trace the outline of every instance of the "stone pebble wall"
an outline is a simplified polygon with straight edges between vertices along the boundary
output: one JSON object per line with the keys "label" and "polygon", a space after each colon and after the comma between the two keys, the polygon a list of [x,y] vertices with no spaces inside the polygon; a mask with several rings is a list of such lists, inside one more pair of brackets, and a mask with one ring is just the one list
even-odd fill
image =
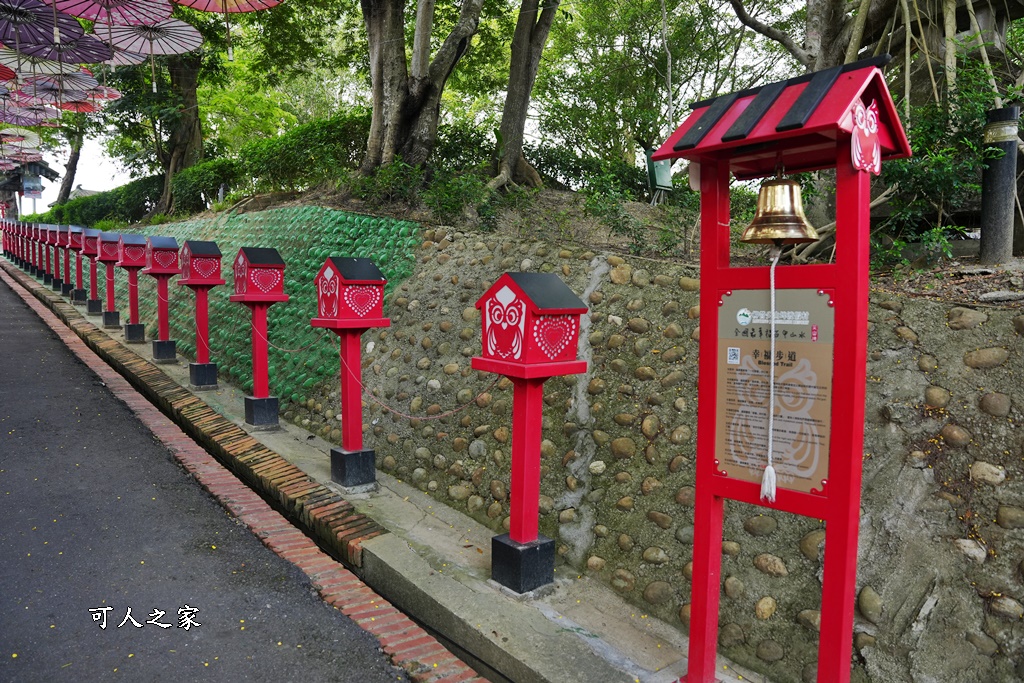
{"label": "stone pebble wall", "polygon": [[[471,369],[470,358],[480,353],[480,319],[474,303],[503,271],[556,272],[591,308],[581,321],[580,356],[591,362],[589,373],[546,382],[540,514],[541,532],[556,540],[563,572],[592,574],[635,603],[640,614],[688,628],[693,527],[699,292],[697,272],[676,264],[600,254],[570,246],[434,229],[371,256],[385,270],[396,268],[384,307],[393,327],[364,334],[363,375],[367,390],[364,414],[367,447],[376,448],[379,467],[499,531],[507,526],[512,383]],[[1024,437],[1021,433],[1024,360],[1024,318],[1019,312],[878,295],[870,307],[867,417],[853,681],[1024,681]],[[729,502],[724,531],[719,645],[723,653],[777,681],[814,681],[825,531],[820,521]],[[276,357],[290,375],[271,374],[285,418],[327,438],[340,438],[336,354],[332,348]],[[318,342],[308,325],[315,304],[311,291],[287,304],[302,311],[271,325],[272,339],[292,348]],[[306,226],[297,266],[282,248],[293,274],[312,279],[329,248]],[[228,310],[219,321],[243,344],[228,364],[244,377],[248,319]],[[227,241],[222,220],[167,234]],[[279,218],[252,216],[273,233]],[[183,324],[174,333],[189,338]]]}
{"label": "stone pebble wall", "polygon": [[[545,385],[540,514],[541,532],[554,539],[570,573],[589,572],[635,603],[639,613],[687,629],[691,588],[699,303],[699,283],[693,270],[674,264],[598,254],[577,247],[426,230],[412,277],[397,287],[385,303],[393,327],[364,335],[364,378],[373,395],[364,412],[368,446],[376,449],[379,467],[499,531],[507,527],[512,396],[510,382],[470,369],[470,358],[480,353],[480,318],[474,303],[503,271],[555,272],[591,307],[581,324],[580,356],[590,361],[589,374],[549,380]],[[1021,483],[1024,437],[1019,433],[1024,316],[1001,310],[963,312],[964,307],[876,296],[871,307],[869,375],[854,681],[1024,681],[1021,604],[1024,599],[1024,487]],[[813,681],[816,668],[824,531],[820,521],[730,502],[724,529],[720,645],[723,653],[777,681]],[[336,389],[330,388],[288,409],[290,418],[317,428],[336,411]]]}

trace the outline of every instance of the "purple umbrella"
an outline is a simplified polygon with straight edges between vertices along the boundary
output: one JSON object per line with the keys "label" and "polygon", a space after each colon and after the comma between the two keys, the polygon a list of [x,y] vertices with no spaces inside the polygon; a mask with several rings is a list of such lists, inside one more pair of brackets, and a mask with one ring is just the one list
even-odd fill
{"label": "purple umbrella", "polygon": [[124,66],[137,65],[143,63],[146,59],[146,55],[122,50],[112,45],[113,49],[113,55],[111,59],[105,61],[104,64],[112,66]]}
{"label": "purple umbrella", "polygon": [[51,8],[38,0],[0,0],[0,43],[15,45],[16,50],[20,51],[20,44],[42,44],[76,38],[84,34],[82,27],[74,18],[65,14],[54,14]]}
{"label": "purple umbrella", "polygon": [[86,91],[96,88],[99,84],[96,78],[80,71],[73,71],[58,75],[43,75],[35,76],[25,80],[22,88],[23,92],[29,86],[39,89],[47,89],[51,90],[70,89]]}
{"label": "purple umbrella", "polygon": [[35,45],[23,45],[21,49],[22,53],[35,57],[75,64],[88,64],[99,63],[111,58],[113,53],[112,49],[105,43],[92,36],[83,35],[77,38],[54,43]]}

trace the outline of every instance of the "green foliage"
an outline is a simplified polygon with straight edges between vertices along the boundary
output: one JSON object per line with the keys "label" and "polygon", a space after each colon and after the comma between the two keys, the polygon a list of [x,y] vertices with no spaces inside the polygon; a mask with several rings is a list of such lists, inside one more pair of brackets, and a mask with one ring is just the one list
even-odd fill
{"label": "green foliage", "polygon": [[91,227],[106,221],[119,225],[139,222],[151,210],[161,196],[163,184],[163,175],[157,175],[136,180],[112,190],[74,199],[62,205],[54,206],[48,213],[38,215],[37,222],[81,225]]}
{"label": "green foliage", "polygon": [[354,108],[329,119],[325,119],[298,126],[277,137],[253,141],[242,148],[239,155],[244,172],[255,181],[258,190],[293,190],[304,189],[329,179],[337,179],[358,165],[364,153],[369,130],[370,114],[366,109]]}
{"label": "green foliage", "polygon": [[460,216],[464,208],[468,206],[475,207],[483,203],[489,193],[484,179],[473,173],[452,173],[442,172],[435,175],[433,180],[421,194],[422,201],[433,213],[435,220],[442,223],[452,222]]}
{"label": "green foliage", "polygon": [[456,119],[440,126],[433,156],[434,164],[440,169],[462,171],[480,167],[489,163],[495,146],[494,139],[482,129],[462,119]]}
{"label": "green foliage", "polygon": [[896,193],[889,203],[890,214],[880,227],[882,232],[909,242],[937,230],[939,234],[950,229],[950,221],[956,214],[972,210],[980,202],[981,174],[987,157],[992,154],[982,148],[985,113],[991,106],[991,91],[982,69],[970,63],[958,69],[957,90],[942,104],[930,103],[912,108],[908,133],[913,154],[911,158],[888,162],[883,167],[882,179],[886,185],[896,186]]}
{"label": "green foliage", "polygon": [[411,203],[415,200],[423,182],[424,174],[423,169],[406,163],[398,156],[392,162],[381,166],[371,174],[358,177],[351,182],[350,188],[354,195],[376,204],[399,202]]}
{"label": "green foliage", "polygon": [[172,180],[172,188],[176,213],[186,214],[204,211],[215,200],[222,184],[230,188],[235,186],[241,176],[241,165],[236,159],[220,158],[202,162],[177,173]]}
{"label": "green foliage", "polygon": [[596,179],[584,192],[584,206],[586,213],[600,219],[609,229],[612,234],[626,237],[630,243],[630,252],[637,254],[641,253],[650,246],[645,243],[643,224],[628,213],[623,204],[631,198],[621,190],[618,179],[612,175]]}
{"label": "green foliage", "polygon": [[647,188],[647,179],[646,170],[626,163],[618,159],[605,159],[594,155],[580,154],[568,147],[551,145],[524,145],[523,154],[537,170],[544,180],[558,186],[573,189],[591,188],[600,191],[613,189],[615,193],[626,196],[633,200],[639,200],[645,195]]}

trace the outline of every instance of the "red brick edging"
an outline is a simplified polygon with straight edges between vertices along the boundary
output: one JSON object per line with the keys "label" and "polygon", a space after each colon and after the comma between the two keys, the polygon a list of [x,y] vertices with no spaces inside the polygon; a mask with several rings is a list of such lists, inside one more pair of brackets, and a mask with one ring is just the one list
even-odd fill
{"label": "red brick edging", "polygon": [[[426,683],[487,683],[473,670],[443,647],[438,641],[365,584],[354,574],[325,553],[312,541],[201,447],[90,348],[41,301],[51,298],[38,284],[3,261],[0,276],[82,362],[94,372],[106,385],[170,451],[175,459],[216,499],[258,537],[273,552],[296,565],[309,579],[323,600],[336,608],[378,639],[384,652],[415,681]],[[348,503],[325,501],[320,510],[315,501],[308,501],[303,512],[308,515],[316,508],[317,517],[328,516]]]}

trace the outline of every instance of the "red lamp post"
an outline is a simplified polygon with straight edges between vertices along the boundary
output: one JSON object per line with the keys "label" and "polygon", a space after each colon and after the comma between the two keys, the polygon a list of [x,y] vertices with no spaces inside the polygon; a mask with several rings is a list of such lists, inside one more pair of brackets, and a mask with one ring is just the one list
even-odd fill
{"label": "red lamp post", "polygon": [[345,487],[373,485],[376,479],[375,454],[373,449],[363,449],[361,335],[367,329],[390,326],[390,320],[383,317],[383,295],[386,279],[373,262],[366,258],[329,257],[315,278],[318,300],[318,317],[311,320],[312,327],[329,329],[339,336],[341,365],[342,449],[331,448],[331,480]]}
{"label": "red lamp post", "polygon": [[269,343],[267,335],[267,318],[269,306],[277,302],[286,302],[290,297],[284,293],[284,262],[275,248],[243,248],[239,250],[234,263],[234,294],[230,296],[229,301],[242,303],[250,308],[252,316],[251,328],[252,344],[253,394],[244,398],[245,408],[245,422],[255,429],[269,430],[278,428],[279,399],[269,394]]}
{"label": "red lamp post", "polygon": [[41,245],[40,230],[38,224],[33,224],[30,231],[31,267],[30,272],[35,277],[42,277],[43,267]]}
{"label": "red lamp post", "polygon": [[98,251],[100,231],[95,229],[85,228],[83,236],[83,245],[82,254],[90,259],[89,270],[90,287],[87,303],[87,313],[91,315],[99,315],[102,311],[102,302],[99,298],[98,277]]}
{"label": "red lamp post", "polygon": [[155,278],[157,282],[158,337],[152,343],[153,362],[158,363],[176,363],[176,342],[169,338],[169,298],[168,285],[170,278],[180,273],[178,262],[178,246],[175,238],[171,237],[150,236],[146,238],[146,266],[141,272]]}
{"label": "red lamp post", "polygon": [[221,276],[221,253],[215,242],[189,240],[184,243],[180,252],[182,275],[177,284],[191,288],[195,294],[196,352],[196,362],[189,364],[190,382],[193,389],[202,390],[215,389],[218,384],[218,364],[210,362],[209,345],[208,293],[212,287],[225,284]]}
{"label": "red lamp post", "polygon": [[525,593],[552,582],[554,569],[554,541],[538,534],[538,514],[541,460],[540,456],[543,404],[543,384],[549,377],[586,372],[587,362],[577,359],[580,314],[587,313],[587,307],[556,275],[548,273],[504,273],[475,304],[481,310],[483,350],[481,356],[472,358],[472,368],[506,375],[513,383],[513,423],[510,516],[510,532],[492,539],[492,579],[518,593]]}
{"label": "red lamp post", "polygon": [[[826,528],[817,681],[847,683],[850,676],[860,498],[867,339],[870,173],[879,173],[882,160],[910,156],[910,149],[876,59],[859,62],[701,102],[651,159],[688,158],[699,179],[701,191],[701,298],[698,432],[690,641],[686,682],[705,683],[715,681],[724,501],[729,499],[823,520]],[[836,170],[836,246],[834,263],[802,266],[733,268],[730,264],[729,175],[744,179],[825,169]],[[778,486],[766,486],[768,471],[777,472]],[[797,401],[773,399],[775,395],[801,398]],[[776,353],[764,353],[770,342]]]}
{"label": "red lamp post", "polygon": [[61,281],[61,287],[60,291],[63,296],[69,296],[75,287],[71,281],[71,264],[70,235],[69,226],[58,226],[58,247],[62,250],[63,264],[63,275]]}
{"label": "red lamp post", "polygon": [[115,265],[127,271],[129,306],[129,322],[123,326],[124,335],[126,343],[145,343],[145,326],[139,322],[138,272],[146,266],[146,236],[134,234],[121,234],[118,243],[118,260]]}
{"label": "red lamp post", "polygon": [[43,277],[43,282],[44,286],[52,287],[56,265],[56,226],[50,225],[43,225],[41,228],[41,238],[44,254],[45,267]]}
{"label": "red lamp post", "polygon": [[97,260],[105,265],[105,279],[106,309],[102,313],[102,324],[105,329],[120,329],[119,312],[116,307],[114,269],[119,257],[119,245],[120,233],[100,232],[97,250]]}
{"label": "red lamp post", "polygon": [[85,305],[87,294],[83,284],[83,267],[82,262],[84,246],[84,228],[77,226],[69,226],[69,248],[75,252],[75,284],[72,294],[72,302],[76,305]]}

